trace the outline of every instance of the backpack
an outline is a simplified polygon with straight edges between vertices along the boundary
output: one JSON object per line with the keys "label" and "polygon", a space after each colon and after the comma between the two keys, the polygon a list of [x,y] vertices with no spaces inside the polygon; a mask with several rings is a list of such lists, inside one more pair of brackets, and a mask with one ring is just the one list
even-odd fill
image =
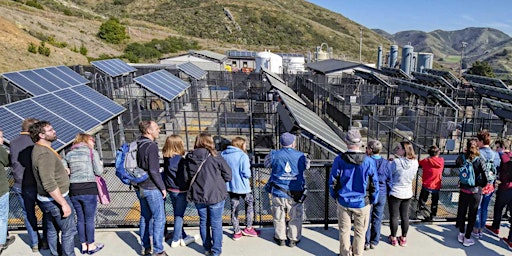
{"label": "backpack", "polygon": [[488,160],[484,158],[485,160],[485,165],[484,172],[486,176],[487,180],[487,184],[494,184],[495,180],[496,180],[497,170],[496,166],[493,159],[490,159]]}
{"label": "backpack", "polygon": [[459,169],[459,180],[461,185],[472,187],[476,186],[475,172],[474,171],[473,162],[474,161],[478,159],[478,157],[475,158],[471,161],[467,159],[462,154],[463,164]]}
{"label": "backpack", "polygon": [[[136,185],[148,179],[150,175],[143,169],[137,166],[137,152],[138,150],[137,141],[132,141],[134,142],[124,144],[117,150],[116,155],[115,163],[116,175],[124,184],[129,185]],[[149,140],[141,141],[141,146],[145,144],[150,142]]]}

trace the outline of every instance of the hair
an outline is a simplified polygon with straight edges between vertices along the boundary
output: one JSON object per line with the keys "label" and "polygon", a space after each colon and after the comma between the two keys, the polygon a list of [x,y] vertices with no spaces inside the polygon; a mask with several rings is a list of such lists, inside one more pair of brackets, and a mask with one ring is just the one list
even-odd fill
{"label": "hair", "polygon": [[240,137],[236,137],[232,140],[231,145],[245,151],[243,147],[245,145],[246,141],[244,138]]}
{"label": "hair", "polygon": [[162,153],[164,157],[173,157],[177,155],[179,155],[183,156],[185,153],[184,143],[182,137],[178,135],[171,135],[166,138],[166,140],[162,150]]}
{"label": "hair", "polygon": [[215,156],[217,155],[217,151],[215,149],[215,145],[213,139],[213,137],[208,133],[204,133],[204,132],[197,135],[194,146],[194,149],[200,148],[204,148],[208,150],[209,151],[211,155]]}
{"label": "hair", "polygon": [[408,159],[416,159],[416,155],[415,154],[414,149],[411,142],[407,141],[401,141],[400,143],[405,152],[404,158],[405,156]]}
{"label": "hair", "polygon": [[465,155],[466,159],[472,160],[476,157],[480,155],[479,150],[479,148],[477,144],[477,139],[473,138],[467,140],[466,149]]}
{"label": "hair", "polygon": [[35,123],[39,122],[38,121],[38,119],[34,118],[27,118],[22,122],[22,126],[21,127],[23,132],[28,132],[30,127]]}
{"label": "hair", "polygon": [[52,125],[47,121],[39,121],[35,123],[29,128],[30,136],[31,138],[34,143],[38,142],[40,139],[39,134],[41,133],[45,133],[44,127]]}
{"label": "hair", "polygon": [[376,140],[372,140],[367,143],[367,148],[369,148],[371,150],[372,154],[379,154],[382,149],[382,143],[380,141]]}
{"label": "hair", "polygon": [[436,156],[440,154],[440,149],[435,145],[433,145],[428,148],[428,153],[431,157]]}
{"label": "hair", "polygon": [[502,149],[506,150],[510,150],[510,144],[511,144],[510,140],[506,139],[501,139],[496,141],[495,142],[495,146],[499,145]]}
{"label": "hair", "polygon": [[154,121],[148,120],[144,120],[146,121],[140,121],[139,124],[139,130],[142,135],[147,134],[147,130],[150,128],[151,124]]}
{"label": "hair", "polygon": [[93,136],[85,133],[81,133],[77,134],[72,144],[75,145],[81,143],[88,143],[89,139],[93,138]]}
{"label": "hair", "polygon": [[478,140],[482,141],[484,145],[490,145],[491,140],[490,135],[488,131],[488,130],[485,129],[478,132],[477,137]]}

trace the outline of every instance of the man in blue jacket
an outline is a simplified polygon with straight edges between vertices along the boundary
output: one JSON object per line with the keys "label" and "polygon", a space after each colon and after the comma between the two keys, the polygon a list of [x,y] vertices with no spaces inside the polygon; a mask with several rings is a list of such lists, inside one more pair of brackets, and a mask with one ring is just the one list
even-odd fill
{"label": "man in blue jacket", "polygon": [[[275,230],[274,239],[278,245],[284,246],[287,239],[289,247],[294,247],[300,240],[301,236],[303,213],[303,203],[305,188],[304,170],[309,169],[309,159],[304,153],[295,149],[295,135],[286,132],[281,135],[280,139],[281,149],[277,150],[273,150],[265,158],[264,165],[268,168],[272,168],[272,172],[267,184],[266,189],[272,196],[272,210],[273,222]],[[286,216],[287,212],[290,218],[288,225],[288,231],[286,225]]]}
{"label": "man in blue jacket", "polygon": [[[349,130],[344,138],[347,145],[348,151],[335,158],[330,174],[329,180],[330,188],[330,194],[337,202],[337,213],[340,236],[340,256],[346,256],[350,255],[359,256],[363,254],[365,241],[365,235],[369,222],[370,204],[374,204],[377,202],[379,193],[377,187],[379,183],[376,165],[375,161],[373,160],[360,150],[362,144],[360,132],[357,130]],[[352,244],[350,243],[351,227],[351,220],[352,216],[354,220],[354,238]]]}

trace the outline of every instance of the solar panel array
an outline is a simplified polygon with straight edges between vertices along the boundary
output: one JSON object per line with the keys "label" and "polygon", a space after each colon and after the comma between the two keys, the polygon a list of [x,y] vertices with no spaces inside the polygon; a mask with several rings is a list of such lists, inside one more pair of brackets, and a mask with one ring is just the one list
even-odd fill
{"label": "solar panel array", "polygon": [[73,141],[76,135],[81,132],[87,132],[97,126],[106,122],[124,112],[125,108],[92,89],[84,85],[70,87],[57,91],[15,102],[0,107],[0,117],[3,121],[0,125],[8,142],[19,134],[22,121],[27,118],[31,117],[43,120],[49,121],[57,132],[58,139],[51,144],[54,149],[59,150]]}
{"label": "solar panel array", "polygon": [[190,62],[185,62],[187,63],[180,64],[177,66],[179,70],[183,72],[197,80],[203,79],[207,75],[207,71],[204,70]]}
{"label": "solar panel array", "polygon": [[414,75],[415,82],[428,85],[431,86],[445,88],[456,89],[456,87],[449,82],[447,80],[440,76],[425,73],[413,72],[412,73],[413,77]]}
{"label": "solar panel array", "polygon": [[403,71],[404,70],[399,69],[386,67],[382,67],[380,71],[382,74],[387,76],[397,78],[409,80],[412,80],[412,77],[408,74]]}
{"label": "solar panel array", "polygon": [[318,115],[283,92],[279,92],[280,97],[281,97],[290,113],[294,118],[298,126],[305,130],[306,133],[310,135],[309,138],[316,141],[321,145],[324,145],[329,150],[336,154],[347,151],[346,143],[323,121]]}
{"label": "solar panel array", "polygon": [[461,110],[461,107],[449,97],[442,92],[438,89],[408,81],[399,79],[394,79],[394,81],[398,86],[399,89],[403,90],[419,95],[423,97],[433,96],[438,102],[445,106],[450,107],[454,109]]}
{"label": "solar panel array", "polygon": [[112,77],[115,77],[129,74],[129,73],[137,71],[135,68],[122,61],[119,59],[109,59],[107,60],[91,61],[91,65],[102,72]]}
{"label": "solar panel array", "polygon": [[290,97],[304,105],[306,105],[306,103],[290,88],[286,85],[280,81],[279,81],[269,74],[267,72],[267,76],[268,80],[272,87],[273,87],[286,94]]}
{"label": "solar panel array", "polygon": [[68,67],[64,66],[58,66],[54,67],[50,67],[38,69],[6,73],[2,74],[2,77],[24,91],[33,96],[36,96],[62,89],[89,83],[89,81]]}
{"label": "solar panel array", "polygon": [[487,98],[483,98],[483,102],[492,110],[494,114],[503,119],[504,119],[509,122],[512,122],[512,104],[498,101]]}
{"label": "solar panel array", "polygon": [[489,97],[497,99],[501,101],[505,101],[511,103],[512,103],[512,90],[501,88],[496,87],[488,85],[481,84],[473,82],[470,82],[470,84],[478,94],[483,95],[481,96]]}
{"label": "solar panel array", "polygon": [[255,58],[256,54],[256,52],[250,51],[238,51],[230,50],[232,51],[227,51],[226,54],[229,57],[240,57],[251,58]]}
{"label": "solar panel array", "polygon": [[178,95],[190,87],[190,85],[167,71],[163,70],[159,70],[145,75],[134,78],[135,82],[140,85],[144,88],[168,102],[172,102]]}
{"label": "solar panel array", "polygon": [[391,88],[396,87],[396,85],[392,85],[387,82],[375,74],[358,70],[354,70],[354,74],[366,80],[370,81],[374,81],[377,83]]}
{"label": "solar panel array", "polygon": [[464,74],[463,77],[467,80],[471,82],[487,85],[496,87],[498,88],[509,89],[507,85],[502,81],[500,79],[474,75]]}
{"label": "solar panel array", "polygon": [[262,66],[261,67],[261,71],[265,73],[269,76],[271,76],[275,79],[281,82],[282,83],[284,83],[284,80],[276,74],[275,74],[266,68]]}
{"label": "solar panel array", "polygon": [[423,71],[430,74],[440,76],[442,77],[451,83],[452,85],[457,86],[462,83],[460,81],[455,75],[454,76],[451,72],[442,70],[430,69],[424,69]]}

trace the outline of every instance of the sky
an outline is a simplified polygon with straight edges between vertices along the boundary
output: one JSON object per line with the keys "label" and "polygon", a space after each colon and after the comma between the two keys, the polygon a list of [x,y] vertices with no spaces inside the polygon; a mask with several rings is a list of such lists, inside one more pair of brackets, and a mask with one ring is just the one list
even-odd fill
{"label": "sky", "polygon": [[490,27],[501,31],[512,37],[512,0],[395,0],[307,0],[307,1],[335,12],[339,13],[348,18],[370,29],[379,28],[391,34],[401,31],[410,30],[418,30],[426,32],[430,32],[439,29],[447,31],[460,30],[469,27]]}

